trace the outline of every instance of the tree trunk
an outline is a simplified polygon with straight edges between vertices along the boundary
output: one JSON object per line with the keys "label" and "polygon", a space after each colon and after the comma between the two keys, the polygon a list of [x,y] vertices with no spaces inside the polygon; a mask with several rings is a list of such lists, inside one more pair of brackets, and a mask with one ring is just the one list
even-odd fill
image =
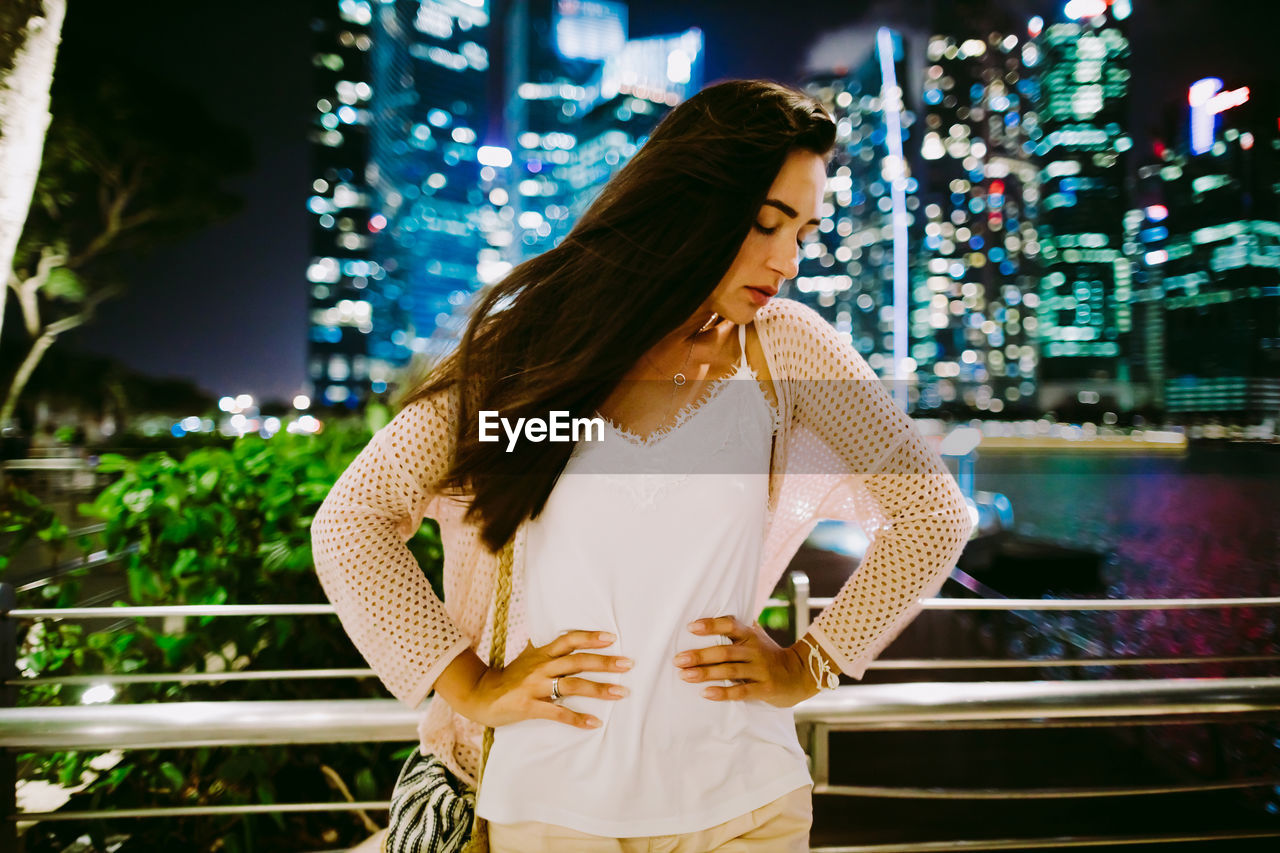
{"label": "tree trunk", "polygon": [[31,348],[13,378],[7,395],[0,412],[0,424],[8,424],[11,420],[19,397],[35,368],[45,353],[56,339],[56,335],[42,334],[33,343]]}
{"label": "tree trunk", "polygon": [[[0,278],[7,280],[32,198],[41,161],[45,137],[51,117],[49,110],[50,90],[66,7],[66,0],[2,0],[6,8],[0,15],[5,32],[0,39]],[[0,300],[0,334],[2,334],[7,293]]]}
{"label": "tree trunk", "polygon": [[35,369],[45,353],[61,334],[84,323],[91,317],[97,302],[114,292],[114,288],[109,288],[87,305],[80,313],[63,318],[46,326],[40,334],[34,338],[31,348],[13,377],[8,393],[0,410],[0,425],[8,425],[16,408],[16,403]]}

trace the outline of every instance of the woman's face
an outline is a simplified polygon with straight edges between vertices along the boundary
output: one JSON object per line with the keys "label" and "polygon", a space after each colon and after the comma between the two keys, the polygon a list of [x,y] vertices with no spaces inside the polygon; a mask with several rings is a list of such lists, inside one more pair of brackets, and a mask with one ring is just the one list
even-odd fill
{"label": "woman's face", "polygon": [[758,211],[753,226],[724,277],[703,306],[741,326],[750,323],[759,309],[777,292],[783,282],[797,275],[801,243],[817,232],[826,180],[826,166],[823,157],[813,152],[797,149],[789,154],[771,186],[765,201]]}

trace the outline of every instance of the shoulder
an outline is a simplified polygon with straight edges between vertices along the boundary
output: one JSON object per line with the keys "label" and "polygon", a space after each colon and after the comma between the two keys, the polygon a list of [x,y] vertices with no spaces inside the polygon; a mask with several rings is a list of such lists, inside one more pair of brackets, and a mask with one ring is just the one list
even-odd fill
{"label": "shoulder", "polygon": [[869,379],[877,376],[853,345],[847,333],[842,334],[812,307],[791,299],[773,299],[757,313],[758,334],[778,364],[783,375],[790,378],[850,378]]}
{"label": "shoulder", "polygon": [[825,323],[819,314],[812,308],[800,302],[785,298],[773,298],[755,315],[755,322],[760,328],[783,329],[793,326],[812,326],[814,322]]}
{"label": "shoulder", "polygon": [[755,319],[758,333],[772,352],[784,352],[796,350],[811,351],[815,345],[843,348],[840,337],[832,325],[813,308],[798,301],[782,298],[774,298],[757,313]]}

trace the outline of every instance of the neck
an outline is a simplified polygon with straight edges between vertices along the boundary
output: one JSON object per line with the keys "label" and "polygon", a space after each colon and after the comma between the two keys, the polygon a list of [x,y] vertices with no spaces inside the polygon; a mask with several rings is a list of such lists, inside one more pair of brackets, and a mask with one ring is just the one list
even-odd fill
{"label": "neck", "polygon": [[700,335],[720,324],[724,319],[709,309],[700,309],[676,329],[664,338],[663,342],[672,345],[682,344],[687,345]]}

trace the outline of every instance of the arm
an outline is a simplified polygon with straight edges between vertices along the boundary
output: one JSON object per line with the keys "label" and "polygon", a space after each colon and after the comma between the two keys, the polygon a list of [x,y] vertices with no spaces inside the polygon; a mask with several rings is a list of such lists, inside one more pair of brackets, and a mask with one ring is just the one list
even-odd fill
{"label": "arm", "polygon": [[[875,532],[861,564],[832,601],[813,622],[807,636],[837,670],[860,680],[868,664],[919,614],[921,598],[932,597],[946,580],[970,536],[972,522],[964,496],[939,457],[928,448],[909,417],[900,410],[867,363],[813,310],[796,303],[786,332],[793,360],[807,378],[793,380],[795,418],[815,433],[839,458],[845,474],[859,477],[885,524]],[[809,648],[799,643],[794,649],[807,662]]]}
{"label": "arm", "polygon": [[483,670],[479,658],[452,666],[453,662],[469,653],[471,641],[453,622],[405,543],[416,533],[436,481],[445,473],[452,451],[452,431],[442,395],[409,404],[373,438],[337,480],[313,519],[311,535],[315,567],[323,588],[353,643],[396,699],[418,706],[439,678],[447,700],[461,699]]}

